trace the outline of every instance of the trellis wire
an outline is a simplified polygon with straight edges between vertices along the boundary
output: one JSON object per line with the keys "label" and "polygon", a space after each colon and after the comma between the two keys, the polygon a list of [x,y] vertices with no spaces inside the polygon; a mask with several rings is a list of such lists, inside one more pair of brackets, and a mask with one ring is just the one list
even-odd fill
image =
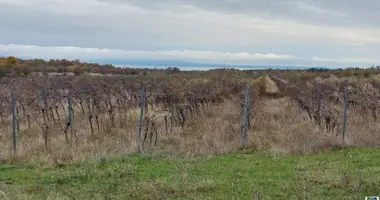
{"label": "trellis wire", "polygon": [[145,101],[145,93],[144,86],[141,91],[140,108],[140,117],[138,127],[138,149],[139,147],[138,151],[141,152],[142,150],[141,138],[142,128],[143,113],[144,109]]}
{"label": "trellis wire", "polygon": [[246,147],[247,140],[246,133],[248,125],[248,114],[249,100],[250,92],[248,88],[246,88],[245,95],[245,100],[243,116],[243,120],[242,135],[242,143],[243,147]]}
{"label": "trellis wire", "polygon": [[14,90],[12,87],[11,94],[11,101],[12,117],[12,132],[13,148],[13,152],[16,153],[16,122],[15,107],[15,103]]}

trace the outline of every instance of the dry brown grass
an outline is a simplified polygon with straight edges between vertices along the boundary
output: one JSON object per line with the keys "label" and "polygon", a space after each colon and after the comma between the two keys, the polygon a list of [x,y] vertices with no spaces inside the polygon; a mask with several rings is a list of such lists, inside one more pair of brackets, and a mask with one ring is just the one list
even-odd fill
{"label": "dry brown grass", "polygon": [[[66,120],[55,123],[50,123],[48,135],[48,144],[46,149],[44,143],[45,141],[40,127],[35,123],[28,129],[25,121],[20,121],[20,133],[17,133],[17,155],[13,156],[11,145],[11,125],[3,126],[0,129],[2,133],[0,141],[5,148],[0,155],[0,159],[4,161],[14,160],[23,161],[31,161],[39,163],[49,163],[53,164],[62,163],[78,162],[93,158],[107,157],[113,155],[117,156],[124,155],[128,155],[134,152],[137,147],[137,135],[132,133],[137,133],[137,118],[135,112],[132,111],[127,118],[123,120],[124,124],[116,123],[116,127],[112,127],[109,119],[106,115],[102,116],[104,119],[100,126],[101,128],[99,132],[95,131],[94,135],[91,134],[91,130],[88,121],[87,117],[82,117],[80,112],[76,113],[74,118],[72,131],[69,131],[69,144],[65,138],[64,131]],[[116,121],[120,121],[119,116],[115,115]],[[94,128],[96,131],[96,124]]]}
{"label": "dry brown grass", "polygon": [[273,82],[268,76],[264,76],[266,77],[263,77],[265,82],[265,92],[268,93],[272,94],[274,93],[278,93],[280,92],[275,82]]}
{"label": "dry brown grass", "polygon": [[[119,124],[120,120],[119,115],[115,115],[115,126],[111,126],[111,121],[107,115],[102,116],[101,130],[98,132],[95,125],[95,132],[92,136],[87,117],[82,117],[80,112],[76,113],[73,122],[73,134],[69,134],[70,143],[66,142],[63,131],[65,123],[65,120],[50,125],[48,145],[45,149],[41,128],[35,123],[29,130],[25,121],[20,121],[20,127],[21,131],[17,135],[17,156],[13,156],[11,145],[12,141],[10,128],[9,124],[2,126],[0,130],[2,133],[0,139],[1,146],[5,147],[1,153],[0,158],[3,162],[16,161],[32,161],[37,163],[52,164],[80,162],[90,159],[95,159],[105,157],[130,155],[136,153],[138,148],[138,112],[136,110],[128,112],[126,119],[122,114],[123,124]],[[151,147],[147,143],[143,146],[144,152],[159,154],[169,154],[176,157],[195,158],[201,156],[217,155],[230,152],[238,148],[240,144],[240,121],[238,103],[228,102],[224,104],[216,106],[211,106],[205,109],[200,116],[188,120],[183,128],[177,127],[167,133],[162,119],[156,124],[158,131],[158,142],[156,146]],[[143,124],[143,138],[145,133]]]}
{"label": "dry brown grass", "polygon": [[262,96],[272,98],[279,98],[283,97],[283,95],[274,81],[268,76],[263,76],[254,81],[255,87],[257,87],[260,96]]}
{"label": "dry brown grass", "polygon": [[[11,144],[10,124],[0,127],[1,136],[0,143],[2,147],[0,158],[3,162],[16,161],[24,161],[48,164],[70,163],[105,157],[130,155],[136,153],[137,147],[137,133],[138,115],[136,111],[132,111],[124,120],[124,124],[120,124],[118,115],[116,115],[116,126],[112,127],[109,120],[105,115],[100,131],[92,135],[90,129],[87,118],[80,118],[80,114],[76,113],[73,130],[76,135],[70,135],[70,143],[66,142],[62,129],[64,121],[51,126],[49,133],[49,143],[46,151],[40,127],[34,126],[28,129],[24,123],[17,138],[17,157],[12,157]],[[247,132],[248,148],[280,154],[306,154],[329,150],[341,147],[341,132],[337,138],[335,133],[328,133],[321,129],[308,119],[307,115],[302,111],[288,98],[280,98],[272,99],[268,98],[262,100],[254,111],[252,126]],[[144,146],[144,152],[190,159],[202,156],[208,157],[232,152],[241,148],[242,139],[240,130],[241,120],[239,103],[235,101],[227,101],[227,102],[204,109],[201,115],[188,120],[183,128],[177,127],[167,133],[166,132],[162,121],[157,124],[158,130],[158,143],[155,147]],[[354,112],[348,111],[348,125],[346,135],[346,144],[356,146],[379,146],[380,136],[376,131],[380,129],[380,125],[372,120],[367,120]],[[341,125],[344,119],[340,119]]]}
{"label": "dry brown grass", "polygon": [[348,111],[348,118],[344,144],[342,140],[343,108],[338,109],[341,114],[339,119],[340,127],[338,131],[332,132],[327,132],[323,130],[310,121],[305,113],[299,110],[295,104],[286,98],[266,100],[263,106],[255,115],[255,126],[250,130],[249,135],[250,143],[259,150],[265,150],[275,152],[290,154],[307,154],[330,150],[342,147],[342,145],[347,145],[361,147],[379,147],[380,143],[380,136],[377,131],[380,127],[380,125],[370,118],[364,118],[354,111]]}
{"label": "dry brown grass", "polygon": [[250,143],[255,149],[267,151],[274,153],[285,154],[306,154],[337,147],[338,142],[333,133],[328,133],[322,130],[309,120],[306,114],[298,109],[296,105],[287,98],[283,98],[279,99],[266,100],[260,110],[255,113],[254,125],[249,132],[249,139]]}

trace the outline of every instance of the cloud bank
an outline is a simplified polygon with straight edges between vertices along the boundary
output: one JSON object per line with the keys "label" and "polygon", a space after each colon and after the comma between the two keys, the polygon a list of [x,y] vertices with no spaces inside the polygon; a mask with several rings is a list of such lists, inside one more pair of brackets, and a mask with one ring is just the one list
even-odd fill
{"label": "cloud bank", "polygon": [[84,48],[69,46],[51,46],[45,47],[33,45],[18,45],[12,44],[10,45],[0,45],[0,55],[13,55],[18,57],[27,58],[60,59],[61,58],[87,60],[101,59],[114,60],[173,60],[214,64],[218,63],[222,64],[251,65],[280,65],[284,63],[289,63],[285,65],[300,65],[304,66],[321,65],[327,65],[340,66],[343,64],[370,66],[380,62],[380,60],[377,60],[365,58],[318,58],[320,57],[306,58],[296,57],[291,55],[270,53],[268,54],[255,53],[239,52],[232,53],[232,52],[205,51],[184,50],[158,51],[135,51],[116,49]]}

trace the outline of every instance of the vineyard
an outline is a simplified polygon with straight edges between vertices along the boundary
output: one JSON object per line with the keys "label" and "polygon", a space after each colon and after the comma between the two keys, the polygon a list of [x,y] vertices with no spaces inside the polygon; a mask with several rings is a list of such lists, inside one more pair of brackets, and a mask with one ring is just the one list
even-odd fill
{"label": "vineyard", "polygon": [[[380,86],[377,80],[370,80],[348,77],[339,79],[331,75],[330,78],[324,79],[316,78],[315,80],[306,82],[284,76],[273,76],[272,74],[271,78],[285,95],[294,102],[301,111],[307,114],[307,119],[312,123],[319,127],[322,132],[338,138],[341,134],[345,134],[345,123],[349,123],[349,129],[351,129],[349,135],[348,144],[358,146],[373,146],[378,147],[380,143],[376,142],[379,137],[376,123],[378,119],[378,115],[380,106]],[[349,120],[344,119],[345,109],[350,115]],[[345,143],[348,143],[343,139]]]}
{"label": "vineyard", "polygon": [[[14,91],[15,127],[17,134],[16,156],[37,158],[41,155],[49,155],[54,157],[55,162],[64,162],[65,159],[70,160],[84,152],[83,159],[87,156],[107,156],[107,154],[129,154],[137,151],[138,141],[138,124],[141,113],[142,114],[141,133],[141,146],[144,151],[151,151],[158,146],[170,148],[165,142],[170,143],[175,148],[182,148],[182,144],[174,141],[188,139],[204,140],[203,135],[195,135],[195,139],[185,130],[191,128],[189,124],[194,123],[225,102],[230,100],[236,107],[236,113],[230,113],[235,125],[239,124],[243,112],[245,83],[219,80],[211,80],[206,83],[191,83],[191,80],[181,79],[149,79],[143,80],[118,77],[95,77],[85,76],[80,78],[72,77],[54,77],[5,78],[1,80],[1,105],[0,109],[1,125],[1,140],[4,152],[3,159],[12,155],[11,149],[12,99],[12,90]],[[252,102],[250,106],[254,108],[256,99],[254,89],[251,96]],[[143,113],[140,112],[141,102],[143,105]],[[240,127],[236,126],[236,132],[240,131]],[[236,134],[236,141],[241,138]]]}
{"label": "vineyard", "polygon": [[[377,81],[349,77],[339,78],[317,78],[310,81],[297,79],[286,72],[274,72],[262,77],[250,77],[220,78],[224,76],[202,77],[180,76],[144,77],[114,76],[95,77],[89,76],[45,77],[36,76],[0,79],[1,100],[0,109],[0,141],[2,150],[0,156],[2,162],[13,160],[32,160],[36,162],[63,163],[110,156],[130,155],[136,153],[139,148],[144,152],[192,158],[199,156],[211,156],[235,151],[242,147],[242,119],[246,102],[245,91],[249,91],[248,108],[247,148],[282,153],[299,154],[310,153],[339,147],[344,126],[344,93],[347,97],[347,122],[345,144],[357,146],[378,146],[380,137],[377,131],[380,126],[375,123],[378,121],[380,86]],[[12,123],[16,133],[16,149],[12,149]],[[137,127],[141,116],[141,130]],[[12,116],[12,103],[15,111]]]}

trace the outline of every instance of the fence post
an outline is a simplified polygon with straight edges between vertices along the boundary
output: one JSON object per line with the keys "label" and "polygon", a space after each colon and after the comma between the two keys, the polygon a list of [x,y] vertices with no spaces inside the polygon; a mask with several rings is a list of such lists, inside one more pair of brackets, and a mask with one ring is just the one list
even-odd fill
{"label": "fence post", "polygon": [[140,117],[138,127],[138,146],[139,150],[138,148],[139,153],[142,152],[141,136],[142,130],[143,113],[145,104],[145,93],[144,86],[141,91],[140,108]]}
{"label": "fence post", "polygon": [[248,125],[248,114],[249,98],[249,90],[250,89],[246,88],[245,95],[245,101],[243,115],[243,119],[242,136],[242,141],[243,147],[246,147],[246,133]]}
{"label": "fence post", "polygon": [[68,121],[70,130],[72,129],[72,105],[71,98],[69,95],[68,102],[68,107],[69,117]]}
{"label": "fence post", "polygon": [[[44,86],[42,86],[41,89],[41,94],[44,106],[44,112],[43,114],[44,122],[45,124],[48,119],[49,121],[49,116],[47,106],[47,100],[46,91]],[[46,117],[46,122],[45,120]]]}
{"label": "fence post", "polygon": [[12,118],[12,132],[13,148],[13,152],[16,153],[16,122],[15,107],[15,103],[14,90],[12,87],[11,94],[11,102]]}
{"label": "fence post", "polygon": [[347,87],[345,87],[344,92],[344,121],[342,131],[342,140],[344,144],[345,141],[345,135],[347,123],[347,112],[348,102],[347,91]]}
{"label": "fence post", "polygon": [[46,91],[44,86],[41,87],[42,96],[45,108],[46,106],[47,108],[47,100],[46,95]]}

